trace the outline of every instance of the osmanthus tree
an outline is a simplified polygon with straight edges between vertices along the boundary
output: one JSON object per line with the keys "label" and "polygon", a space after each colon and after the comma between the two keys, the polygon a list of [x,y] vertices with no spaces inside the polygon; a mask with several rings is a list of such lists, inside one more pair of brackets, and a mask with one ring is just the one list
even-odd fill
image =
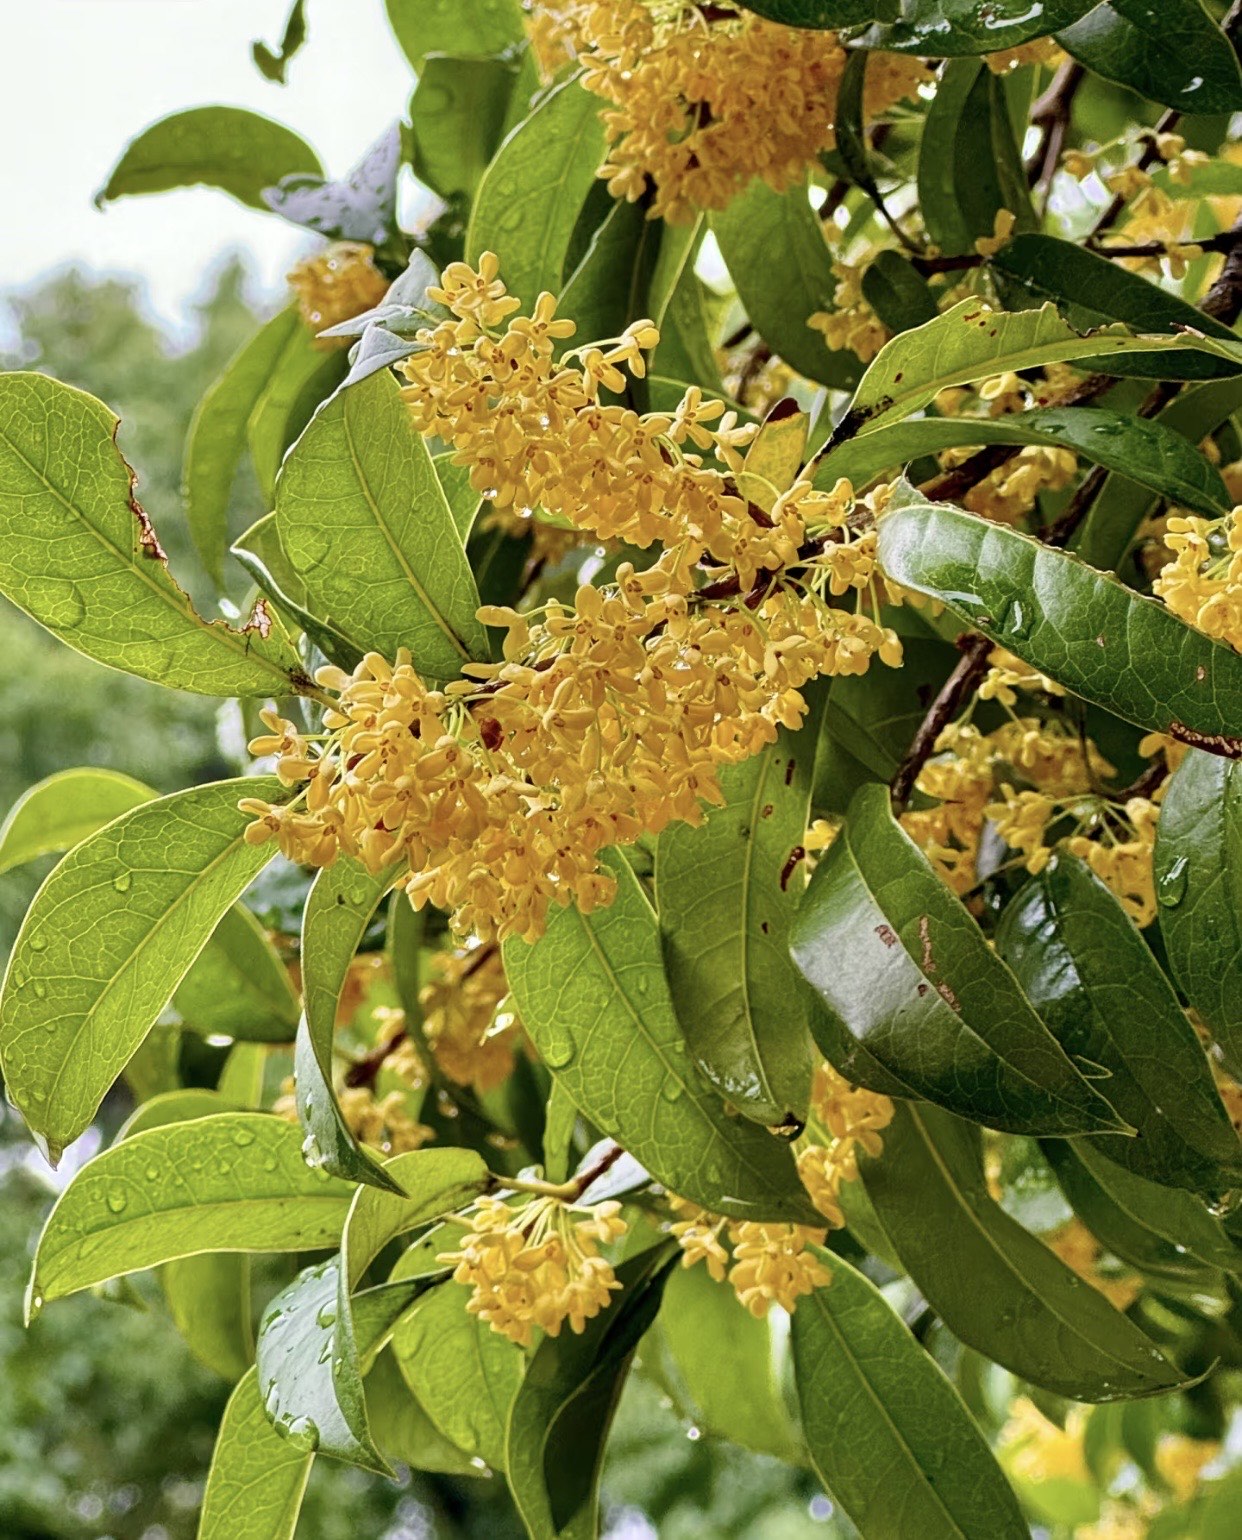
{"label": "osmanthus tree", "polygon": [[[418,77],[406,114],[338,181],[288,128],[240,109],[201,106],[155,123],[123,151],[103,200],[205,182],[326,238],[290,276],[295,302],[258,331],[203,399],[185,449],[185,518],[209,573],[253,586],[242,625],[196,613],[171,573],[104,404],[39,374],[0,379],[0,588],[72,648],[171,688],[239,699],[254,738],[245,776],[160,798],[118,775],[67,769],[10,812],[0,860],[68,850],[30,906],[0,1002],[6,1091],[54,1162],[124,1075],[138,1105],[120,1137],[68,1183],[37,1246],[28,1306],[157,1267],[171,1314],[197,1355],[236,1379],[202,1506],[204,1540],[289,1536],[313,1458],[503,1475],[533,1540],[596,1534],[605,1437],[628,1373],[654,1376],[705,1431],[809,1467],[862,1536],[1225,1535],[1240,1497],[1221,1450],[1238,1391],[1242,1060],[1242,351],[1242,155],[1228,133],[1242,96],[1233,11],[1185,0],[773,0],[751,5],[655,0],[388,0],[392,26]],[[269,510],[242,534],[228,528],[229,488],[248,455]],[[428,191],[423,228],[400,227],[395,187],[406,166]],[[255,54],[279,78],[306,30],[299,3],[281,51]]]}

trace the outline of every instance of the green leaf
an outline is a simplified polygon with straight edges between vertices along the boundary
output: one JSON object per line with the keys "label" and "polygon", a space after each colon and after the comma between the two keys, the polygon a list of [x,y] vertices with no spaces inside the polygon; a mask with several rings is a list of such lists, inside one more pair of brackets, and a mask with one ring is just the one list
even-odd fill
{"label": "green leaf", "polygon": [[[1166,334],[1185,327],[1210,338],[1233,339],[1233,330],[1138,274],[1126,271],[1107,258],[1068,241],[1041,234],[1024,234],[1007,243],[991,260],[1004,302],[1013,309],[1038,307],[1051,301],[1073,329],[1084,332],[1119,321],[1138,334]],[[1145,377],[1199,379],[1234,374],[1237,367],[1208,352],[1188,352],[1176,349],[1173,353],[1142,350],[1150,344],[1147,336],[1136,353],[1133,340],[1129,345],[1131,356],[1104,355],[1092,349],[1077,355],[1112,374],[1135,374]]]}
{"label": "green leaf", "polygon": [[258,921],[243,905],[234,905],[222,918],[210,940],[173,995],[173,1005],[185,1023],[199,1032],[258,1042],[292,1042],[299,1017],[299,1001],[284,963],[279,958]]}
{"label": "green leaf", "polygon": [[393,1474],[374,1443],[367,1416],[362,1378],[368,1360],[389,1337],[394,1324],[424,1289],[439,1281],[437,1277],[379,1286],[353,1298],[352,1330],[338,1330],[340,1261],[335,1257],[306,1269],[270,1303],[260,1324],[256,1358],[258,1384],[267,1418],[289,1443],[307,1450],[316,1450],[382,1475]]}
{"label": "green leaf", "polygon": [[1001,418],[920,418],[891,424],[840,444],[817,461],[816,484],[829,489],[842,476],[861,488],[881,473],[946,448],[1001,443],[1050,445],[1070,449],[1153,490],[1176,503],[1215,518],[1233,504],[1218,470],[1189,440],[1166,426],[1128,414],[1099,408],[1073,407],[1036,409]]}
{"label": "green leaf", "polygon": [[243,631],[235,631],[222,621],[208,623],[196,613],[187,594],[174,582],[150,521],[133,498],[134,474],[115,446],[118,418],[95,398],[40,374],[15,372],[0,379],[0,591],[72,648],[98,661],[171,687],[212,695],[284,695],[310,685],[295,653],[271,627],[270,617],[261,609]]}
{"label": "green leaf", "polygon": [[263,190],[263,204],[293,223],[308,228],[332,240],[360,241],[382,247],[396,229],[396,184],[403,157],[403,137],[401,121],[396,121],[378,137],[344,178],[328,180],[317,174],[296,174],[283,177],[277,185]]}
{"label": "green leaf", "polygon": [[384,1167],[360,1146],[342,1116],[333,1088],[333,1053],[337,1007],[348,970],[371,916],[396,879],[398,867],[374,877],[359,862],[344,856],[317,875],[306,902],[302,930],[304,1016],[298,1026],[295,1051],[295,1074],[298,1111],[306,1137],[303,1148],[308,1160],[349,1181],[368,1183],[401,1194],[402,1188]]}
{"label": "green leaf", "polygon": [[873,1],[872,10],[880,12],[880,20],[855,39],[859,46],[918,55],[947,57],[1001,52],[1064,27],[1088,11],[1097,0],[1046,0],[1034,6],[1027,0],[1000,0],[982,6],[978,0],[902,0],[900,20],[892,21],[893,5],[883,9]]}
{"label": "green leaf", "polygon": [[977,1133],[970,1125],[928,1106],[899,1105],[885,1134],[883,1156],[859,1161],[863,1177],[877,1214],[914,1283],[951,1332],[964,1343],[1044,1390],[1079,1401],[1097,1402],[1163,1393],[1187,1381],[1144,1333],[1059,1260],[1050,1249],[1014,1221],[988,1194]]}
{"label": "green leaf", "polygon": [[689,1058],[666,982],[656,917],[631,869],[621,856],[610,852],[604,860],[619,884],[615,903],[586,917],[574,905],[550,912],[545,935],[533,945],[514,937],[504,944],[505,969],[521,1020],[545,1063],[588,1119],[627,1150],[665,1186],[692,1201],[741,1218],[814,1223],[813,1212],[801,1189],[788,1145],[757,1127],[729,1117],[720,1099]]}
{"label": "green leaf", "polygon": [[925,120],[918,166],[918,199],[927,232],[940,250],[951,255],[974,252],[976,239],[993,236],[996,213],[1007,208],[1016,215],[1018,230],[1037,227],[1020,153],[1014,141],[1003,79],[977,58],[960,58],[946,63]]}
{"label": "green leaf", "polygon": [[505,139],[479,183],[466,236],[466,259],[474,265],[488,249],[499,255],[501,277],[528,313],[540,292],[560,293],[565,276],[566,259],[575,222],[605,154],[599,100],[573,78],[553,87]]}
{"label": "green leaf", "polygon": [[1242,757],[1242,656],[1186,624],[1157,600],[1140,596],[1113,577],[1090,568],[1073,555],[1043,545],[1031,537],[946,505],[929,503],[907,486],[898,493],[878,528],[878,561],[891,580],[940,600],[961,619],[1077,695],[1148,731],[1159,731],[1219,755]]}
{"label": "green leaf", "polygon": [[468,1290],[450,1281],[424,1295],[397,1325],[391,1346],[403,1376],[418,1403],[424,1407],[437,1429],[455,1445],[497,1470],[504,1470],[506,1429],[509,1411],[526,1367],[525,1355],[518,1346],[467,1311]]}
{"label": "green leaf", "polygon": [[711,809],[702,827],[671,823],[656,845],[656,891],[668,986],[691,1053],[721,1095],[744,1116],[769,1127],[805,1120],[813,1064],[810,1036],[788,950],[789,931],[806,881],[800,855],[808,819],[818,726],[818,712],[797,732],[782,730],[776,742],[720,775],[725,804]]}
{"label": "green leaf", "polygon": [[7,1090],[52,1160],[88,1126],[103,1096],[149,1030],[227,910],[271,858],[272,847],[247,844],[242,836],[249,819],[236,808],[239,794],[277,799],[285,793],[274,776],[222,782],[195,788],[135,808],[78,845],[52,872],[31,904],[14,947],[0,1000],[0,1059]]}
{"label": "green leaf", "polygon": [[247,438],[251,459],[266,506],[271,509],[275,496],[278,475],[284,456],[319,406],[340,384],[347,368],[346,354],[338,349],[323,350],[308,327],[299,322],[272,368],[247,420]]}
{"label": "green leaf", "polygon": [[832,29],[856,25],[873,20],[879,10],[884,9],[884,0],[738,0],[742,8],[787,26],[812,29]]}
{"label": "green leaf", "polygon": [[279,1435],[265,1414],[256,1370],[252,1368],[240,1379],[228,1403],[218,1433],[203,1500],[197,1540],[292,1540],[314,1454]]}
{"label": "green leaf", "polygon": [[1242,1251],[1235,1247],[1202,1202],[1187,1192],[1177,1192],[1115,1166],[1082,1140],[1047,1140],[1041,1147],[1068,1201],[1106,1251],[1148,1275],[1172,1280],[1203,1279],[1206,1268],[1242,1269]]}
{"label": "green leaf", "polygon": [[1207,1057],[1168,980],[1119,902],[1082,861],[1062,851],[1008,904],[996,936],[997,948],[1033,1005],[1072,1058],[1103,1067],[1109,1077],[1099,1082],[1114,1107],[1138,1132],[1134,1139],[1104,1141],[1102,1153],[1149,1179],[1217,1195],[1242,1179],[1242,1148],[1215,1087]]}
{"label": "green leaf", "polygon": [[462,1476],[480,1476],[485,1474],[476,1461],[443,1437],[421,1404],[415,1400],[402,1377],[391,1352],[384,1350],[366,1377],[365,1386],[368,1417],[376,1444],[390,1460],[403,1462],[413,1469]]}
{"label": "green leaf", "polygon": [[1188,1000],[1217,1038],[1234,1069],[1242,1068],[1242,763],[1192,750],[1173,774],[1162,803],[1154,854],[1154,863],[1160,927],[1172,973]]}
{"label": "green leaf", "polygon": [[520,0],[385,0],[389,22],[401,48],[416,71],[422,71],[428,54],[438,52],[474,57],[495,55],[524,37]]}
{"label": "green leaf", "polygon": [[833,1280],[800,1301],[792,1317],[792,1352],[804,1433],[814,1469],[864,1540],[917,1535],[922,1540],[987,1536],[989,1540],[1025,1540],[1029,1532],[1010,1487],[956,1390],[902,1323],[877,1288],[841,1257],[822,1254]]}
{"label": "green leaf", "polygon": [[350,1187],[304,1164],[296,1125],[264,1112],[227,1112],[150,1127],[105,1151],[79,1170],[52,1210],[38,1242],[28,1296],[28,1314],[34,1314],[44,1303],[107,1280],[178,1258],[210,1252],[267,1252],[312,1250],[337,1244],[351,1199]]}
{"label": "green leaf", "polygon": [[777,1381],[771,1320],[754,1318],[740,1303],[734,1290],[711,1279],[705,1267],[675,1268],[668,1276],[659,1318],[659,1329],[692,1404],[695,1424],[712,1437],[725,1438],[745,1448],[790,1462],[802,1459],[799,1443]]}
{"label": "green leaf", "polygon": [[272,50],[263,40],[255,40],[251,46],[252,57],[257,67],[265,78],[282,85],[286,83],[286,75],[289,64],[306,41],[305,0],[293,0],[277,50]]}
{"label": "green leaf", "polygon": [[836,287],[831,254],[818,216],[809,203],[806,185],[797,185],[778,195],[758,179],[746,191],[733,198],[726,209],[712,215],[712,229],[742,305],[759,336],[798,373],[836,389],[848,389],[859,379],[862,365],[849,350],[831,351],[822,335],[807,326],[810,315],[831,308]]}
{"label": "green leaf", "polygon": [[454,56],[441,53],[426,58],[408,110],[414,139],[414,164],[417,177],[445,199],[456,194],[473,195],[501,139],[519,64],[514,57],[483,58]]}
{"label": "green leaf", "polygon": [[296,307],[291,306],[267,322],[235,355],[198,403],[186,439],[182,489],[188,525],[201,561],[218,585],[222,581],[224,556],[228,545],[228,515],[235,474],[246,446],[248,423],[288,351],[304,346],[305,330]]}
{"label": "green leaf", "polygon": [[162,1287],[171,1318],[194,1358],[229,1381],[237,1381],[252,1364],[254,1347],[250,1291],[251,1266],[249,1257],[222,1253],[211,1253],[171,1261],[162,1270]]}
{"label": "green leaf", "polygon": [[647,220],[641,203],[617,202],[593,234],[584,256],[569,276],[558,301],[557,315],[577,324],[576,342],[619,336],[628,325],[643,315],[651,270],[664,243],[663,226]]}
{"label": "green leaf", "polygon": [[95,200],[98,206],[126,195],[150,193],[202,184],[219,188],[250,207],[264,209],[262,192],[288,173],[318,173],[322,169],[315,153],[292,129],[241,107],[207,106],[174,113],[154,123],[130,141]]}
{"label": "green leaf", "polygon": [[598,1533],[598,1487],[605,1442],[634,1350],[658,1312],[663,1285],[672,1264],[667,1247],[660,1245],[626,1261],[615,1269],[623,1289],[606,1309],[589,1321],[580,1335],[565,1333],[545,1340],[537,1347],[510,1409],[505,1463],[509,1484],[519,1514],[532,1540],[589,1540]]}
{"label": "green leaf", "polygon": [[863,296],[890,331],[901,332],[935,319],[939,312],[935,298],[927,282],[907,258],[893,250],[882,250],[875,255],[863,275],[861,285]]}
{"label": "green leaf", "polygon": [[882,1092],[920,1096],[983,1123],[1015,1133],[1079,1133],[1124,1128],[1108,1104],[1082,1076],[1027,1002],[1007,966],[996,956],[970,913],[939,879],[921,852],[893,817],[886,786],[864,785],[851,803],[846,824],[818,866],[802,900],[791,934],[792,957],[821,1005],[811,1018],[819,1047],[847,1078]]}
{"label": "green leaf", "polygon": [[[265,515],[239,537],[229,549],[258,587],[285,614],[301,626],[306,636],[329,660],[352,673],[364,655],[362,650],[339,631],[317,617],[306,606],[303,582],[289,564],[280,543],[275,512]],[[291,597],[294,591],[301,597]]]}
{"label": "green leaf", "polygon": [[0,829],[0,873],[50,853],[68,850],[121,814],[155,798],[158,794],[134,778],[111,770],[82,767],[58,772],[29,787],[11,807]]}
{"label": "green leaf", "polygon": [[1058,32],[1057,43],[1095,73],[1135,91],[1138,95],[1188,114],[1227,113],[1242,109],[1242,73],[1233,46],[1196,0],[1113,0],[1095,6],[1079,22]]}
{"label": "green leaf", "polygon": [[1233,356],[1206,337],[1130,336],[1118,328],[1084,334],[1060,318],[1055,304],[1013,312],[992,311],[983,300],[966,299],[926,324],[894,336],[881,350],[862,377],[850,408],[831,435],[828,448],[906,417],[928,405],[946,387],[974,382],[1005,371],[1018,371],[1088,357],[1115,374],[1123,371],[1126,353],[1141,354],[1144,369],[1149,359],[1157,361],[1161,375],[1171,378],[1198,377],[1193,371],[1238,373]]}
{"label": "green leaf", "polygon": [[479,599],[453,519],[423,439],[412,429],[395,380],[386,370],[342,391],[322,407],[286,459],[277,488],[276,514],[282,547],[324,616],[363,650],[377,650],[392,659],[401,645],[409,648],[419,672],[439,679],[455,678],[463,662],[486,656],[486,637],[475,615]]}

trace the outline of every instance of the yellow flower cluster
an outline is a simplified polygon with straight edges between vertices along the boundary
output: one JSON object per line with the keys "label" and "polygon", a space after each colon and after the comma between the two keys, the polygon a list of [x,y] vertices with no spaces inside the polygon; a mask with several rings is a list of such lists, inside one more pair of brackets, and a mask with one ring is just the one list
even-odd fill
{"label": "yellow flower cluster", "polygon": [[454,1266],[453,1279],[473,1289],[466,1309],[499,1333],[522,1346],[529,1345],[535,1327],[555,1338],[567,1321],[572,1331],[581,1334],[587,1321],[609,1305],[612,1292],[620,1288],[611,1264],[598,1249],[625,1234],[628,1226],[619,1216],[621,1205],[613,1200],[579,1208],[553,1197],[539,1196],[514,1208],[500,1198],[480,1198],[459,1249],[441,1254],[437,1261]]}
{"label": "yellow flower cluster", "polygon": [[[435,1137],[434,1130],[413,1118],[408,1111],[408,1090],[394,1089],[379,1097],[370,1086],[344,1087],[337,1091],[337,1101],[346,1124],[356,1139],[388,1156],[420,1148]],[[282,1084],[282,1093],[273,1104],[273,1113],[291,1122],[298,1123],[298,1115],[295,1083],[291,1077]]]}
{"label": "yellow flower cluster", "polygon": [[833,272],[837,281],[831,310],[815,312],[808,317],[806,324],[823,335],[828,346],[833,351],[848,350],[854,352],[863,363],[870,362],[889,339],[891,335],[865,298],[861,286],[864,269],[834,260]]}
{"label": "yellow flower cluster", "polygon": [[[373,248],[365,243],[333,242],[323,251],[297,264],[286,277],[296,296],[300,315],[307,327],[316,332],[334,326],[378,305],[388,290],[388,281],[373,263]],[[349,347],[352,338],[320,338],[315,345],[321,348]]]}
{"label": "yellow flower cluster", "polygon": [[992,73],[1004,75],[1024,66],[1041,66],[1056,67],[1065,59],[1065,55],[1053,36],[1047,36],[998,52],[984,55],[984,62]]}
{"label": "yellow flower cluster", "polygon": [[687,1216],[671,1225],[671,1231],[682,1249],[682,1265],[688,1268],[703,1260],[713,1281],[729,1281],[742,1305],[755,1317],[764,1318],[773,1304],[792,1312],[799,1298],[831,1282],[831,1272],[808,1247],[822,1244],[826,1232],[799,1225],[738,1221],[719,1216],[669,1195],[675,1211]]}
{"label": "yellow flower cluster", "polygon": [[880,1156],[883,1146],[879,1131],[888,1126],[894,1113],[890,1098],[852,1085],[826,1062],[820,1065],[814,1078],[810,1103],[811,1125],[818,1137],[821,1131],[831,1136],[831,1143],[810,1143],[797,1155],[798,1173],[814,1204],[832,1228],[842,1228],[846,1222],[840,1204],[840,1185],[858,1178],[857,1153],[859,1146],[872,1158]]}
{"label": "yellow flower cluster", "polygon": [[[832,32],[796,30],[768,21],[734,4],[695,4],[685,0],[557,0],[536,7],[532,35],[545,68],[570,55],[584,64],[583,84],[608,104],[602,114],[610,152],[599,172],[615,197],[635,201],[651,193],[650,217],[686,223],[700,210],[722,208],[756,176],[778,191],[802,180],[819,155],[835,143],[836,96],[848,56]],[[922,61],[876,54],[877,67],[868,72],[864,108],[872,116],[914,92],[931,75]]]}
{"label": "yellow flower cluster", "polygon": [[1027,1396],[1017,1396],[1011,1404],[1008,1418],[997,1441],[1006,1466],[1021,1478],[1029,1482],[1056,1481],[1087,1482],[1091,1480],[1083,1446],[1087,1415],[1086,1407],[1077,1406],[1069,1408],[1064,1428],[1050,1420]]}
{"label": "yellow flower cluster", "polygon": [[[720,802],[719,770],[754,754],[806,714],[801,688],[819,675],[865,673],[874,654],[895,667],[902,657],[896,633],[834,601],[872,590],[875,554],[874,518],[886,492],[856,504],[848,482],[822,493],[804,479],[755,503],[738,491],[739,443],[751,430],[713,423],[722,408],[690,389],[675,414],[642,416],[598,401],[599,388],[623,384],[617,362],[641,370],[641,346],[655,329],[641,322],[610,350],[584,349],[577,369],[552,364],[553,339],[567,335],[550,296],[541,295],[532,318],[515,317],[491,256],[476,271],[455,263],[434,295],[450,306],[454,318],[419,334],[425,349],[406,365],[416,426],[450,441],[488,497],[501,505],[540,506],[587,532],[666,549],[645,571],[623,562],[610,589],[580,586],[572,610],[556,600],[529,613],[484,607],[479,618],[508,630],[501,663],[465,665],[464,678],[433,689],[402,651],[393,663],[370,653],[352,674],[329,666],[315,677],[336,698],[324,715],[325,734],[312,739],[269,711],[252,752],[276,757],[277,774],[302,793],[286,806],[245,799],[253,844],[275,837],[290,859],[322,867],[343,851],[376,872],[403,861],[409,898],[450,911],[455,930],[483,941],[541,934],[549,902],[589,909],[611,901],[614,879],[598,865],[601,850],[659,832],[672,820],[700,823],[705,804]],[[720,470],[685,446],[715,452]]]}
{"label": "yellow flower cluster", "polygon": [[1168,519],[1164,543],[1175,556],[1162,569],[1152,588],[1173,612],[1207,634],[1242,651],[1242,504],[1214,522],[1200,517],[1174,515]]}
{"label": "yellow flower cluster", "polygon": [[512,1071],[520,1027],[513,1013],[498,1011],[508,987],[498,947],[484,942],[472,949],[454,949],[435,953],[430,964],[432,977],[419,994],[424,1016],[424,1032],[439,1069],[451,1080],[483,1094],[501,1084]]}

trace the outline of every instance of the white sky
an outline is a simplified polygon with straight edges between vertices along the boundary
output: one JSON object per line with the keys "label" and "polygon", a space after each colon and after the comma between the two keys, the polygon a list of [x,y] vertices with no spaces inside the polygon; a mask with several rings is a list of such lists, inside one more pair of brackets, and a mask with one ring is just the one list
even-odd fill
{"label": "white sky", "polygon": [[121,199],[98,212],[91,202],[127,140],[151,122],[179,108],[217,103],[251,108],[289,125],[314,146],[329,175],[341,175],[393,119],[404,114],[414,79],[388,28],[382,0],[307,0],[308,42],[292,62],[286,87],[264,80],[250,58],[250,42],[258,36],[277,46],[290,0],[0,0],[0,294],[72,261],[103,271],[141,275],[149,282],[152,309],[176,325],[187,299],[203,291],[205,274],[230,250],[242,248],[264,286],[274,287],[308,237],[276,216],[248,209],[216,189],[198,188]]}

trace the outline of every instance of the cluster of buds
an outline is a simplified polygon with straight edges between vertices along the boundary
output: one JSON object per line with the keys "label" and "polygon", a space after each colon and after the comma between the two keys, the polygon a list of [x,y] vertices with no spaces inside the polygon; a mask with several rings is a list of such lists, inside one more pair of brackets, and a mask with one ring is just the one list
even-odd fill
{"label": "cluster of buds", "polygon": [[811,1124],[824,1142],[811,1142],[797,1156],[798,1173],[813,1203],[832,1229],[846,1225],[839,1198],[842,1185],[858,1179],[857,1153],[860,1148],[872,1158],[878,1158],[884,1148],[880,1133],[892,1120],[894,1106],[888,1097],[850,1084],[826,1061],[815,1072],[810,1103]]}
{"label": "cluster of buds", "polygon": [[1173,612],[1202,631],[1242,651],[1242,506],[1237,506],[1229,514],[1216,520],[1174,515],[1168,519],[1164,542],[1174,558],[1163,567],[1152,588]]}
{"label": "cluster of buds", "polygon": [[729,1281],[742,1305],[755,1317],[764,1318],[773,1304],[792,1312],[799,1298],[831,1282],[831,1272],[809,1247],[823,1243],[825,1231],[792,1224],[739,1221],[719,1216],[669,1195],[674,1211],[683,1216],[670,1227],[682,1251],[682,1266],[689,1267],[703,1261],[714,1282]]}
{"label": "cluster of buds", "polygon": [[470,1228],[457,1249],[441,1254],[437,1260],[454,1267],[453,1280],[473,1289],[466,1308],[494,1330],[524,1347],[530,1343],[534,1327],[555,1338],[566,1322],[575,1333],[609,1304],[613,1292],[620,1288],[611,1264],[598,1249],[618,1239],[628,1230],[615,1200],[579,1208],[552,1196],[537,1196],[515,1207],[500,1198],[480,1198],[470,1217]]}
{"label": "cluster of buds", "polygon": [[440,1071],[456,1084],[471,1087],[481,1095],[501,1084],[513,1070],[521,1026],[512,1012],[501,1008],[509,990],[498,946],[483,942],[471,948],[456,948],[435,953],[430,962],[431,977],[420,992],[424,1035]]}
{"label": "cluster of buds", "polygon": [[[294,292],[302,320],[312,331],[319,332],[348,320],[378,305],[388,290],[388,281],[373,263],[373,247],[364,243],[339,241],[331,244],[323,250],[297,264],[286,277]],[[352,338],[319,338],[315,346],[327,349],[350,346]]]}

